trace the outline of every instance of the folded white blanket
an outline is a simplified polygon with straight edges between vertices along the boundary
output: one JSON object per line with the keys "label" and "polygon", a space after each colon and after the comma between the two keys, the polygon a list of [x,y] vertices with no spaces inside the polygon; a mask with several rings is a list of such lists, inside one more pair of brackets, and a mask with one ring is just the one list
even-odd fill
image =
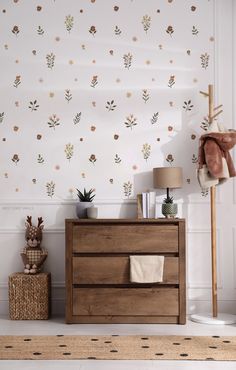
{"label": "folded white blanket", "polygon": [[162,282],[163,280],[164,257],[164,256],[149,255],[145,256],[139,256],[133,255],[135,256],[130,256],[130,278],[131,282],[144,283]]}

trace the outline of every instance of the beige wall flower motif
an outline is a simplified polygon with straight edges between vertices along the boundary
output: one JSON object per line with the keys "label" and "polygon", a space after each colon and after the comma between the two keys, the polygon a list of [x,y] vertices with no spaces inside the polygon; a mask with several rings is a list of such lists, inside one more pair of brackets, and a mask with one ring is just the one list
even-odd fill
{"label": "beige wall flower motif", "polygon": [[146,160],[150,157],[151,151],[151,145],[147,143],[145,143],[144,145],[143,143],[142,150],[143,156],[146,161],[148,161]]}
{"label": "beige wall flower motif", "polygon": [[146,34],[149,29],[151,25],[151,17],[147,15],[144,15],[142,19],[142,22],[145,33],[146,31]]}
{"label": "beige wall flower motif", "polygon": [[52,70],[55,64],[55,57],[56,57],[54,53],[50,52],[52,53],[46,55],[46,57],[47,67]]}
{"label": "beige wall flower motif", "polygon": [[133,186],[131,182],[129,180],[127,183],[126,181],[123,185],[123,189],[125,197],[129,198],[132,192],[132,188]]}
{"label": "beige wall flower motif", "polygon": [[12,29],[12,33],[16,35],[17,36],[18,35],[20,31],[18,26],[16,24]]}
{"label": "beige wall flower motif", "polygon": [[132,62],[133,56],[130,52],[128,53],[123,55],[124,65],[125,68],[129,70],[129,67],[130,69]]}
{"label": "beige wall flower motif", "polygon": [[18,154],[14,154],[12,158],[12,160],[16,165],[18,163],[20,159]]}
{"label": "beige wall flower motif", "polygon": [[20,85],[21,81],[21,76],[19,75],[18,74],[15,78],[15,80],[13,86],[16,88]]}
{"label": "beige wall flower motif", "polygon": [[65,23],[66,29],[70,34],[71,29],[72,30],[74,23],[74,17],[70,15],[67,15],[65,18]]}
{"label": "beige wall flower motif", "polygon": [[59,126],[60,124],[60,118],[55,114],[53,114],[53,115],[49,117],[49,119],[48,123],[49,127],[54,129],[55,131],[56,126]]}
{"label": "beige wall flower motif", "polygon": [[98,83],[98,77],[96,74],[94,77],[93,75],[90,86],[94,88],[95,88],[95,87]]}
{"label": "beige wall flower motif", "polygon": [[51,198],[52,198],[55,192],[55,186],[56,186],[55,182],[51,181],[49,182],[47,182],[46,185],[46,189],[47,195]]}
{"label": "beige wall flower motif", "polygon": [[130,115],[126,117],[126,119],[125,123],[126,127],[131,129],[131,131],[133,127],[137,125],[137,118],[132,114],[130,114]]}
{"label": "beige wall flower motif", "polygon": [[2,123],[4,119],[4,112],[0,113],[0,123]]}
{"label": "beige wall flower motif", "polygon": [[122,32],[120,28],[116,25],[114,31],[115,35],[119,36]]}
{"label": "beige wall flower motif", "polygon": [[91,26],[89,30],[89,33],[93,35],[94,37],[97,32],[96,27],[95,26]]}
{"label": "beige wall flower motif", "polygon": [[174,158],[172,154],[168,154],[166,158],[166,161],[170,164],[172,164],[174,160]]}
{"label": "beige wall flower motif", "polygon": [[89,161],[94,164],[95,164],[95,163],[97,160],[96,156],[94,155],[96,154],[91,154],[89,158]]}
{"label": "beige wall flower motif", "polygon": [[168,87],[172,88],[175,83],[175,75],[171,75],[169,79],[168,86]]}
{"label": "beige wall flower motif", "polygon": [[172,26],[171,25],[167,27],[166,31],[167,35],[168,33],[171,37],[174,32],[174,30]]}
{"label": "beige wall flower motif", "polygon": [[209,62],[210,56],[207,52],[203,54],[202,53],[200,57],[201,61],[201,64],[202,68],[207,69],[208,65],[209,67]]}
{"label": "beige wall flower motif", "polygon": [[74,145],[70,143],[66,144],[64,152],[65,152],[66,156],[66,157],[70,162],[70,160],[73,156],[74,152]]}

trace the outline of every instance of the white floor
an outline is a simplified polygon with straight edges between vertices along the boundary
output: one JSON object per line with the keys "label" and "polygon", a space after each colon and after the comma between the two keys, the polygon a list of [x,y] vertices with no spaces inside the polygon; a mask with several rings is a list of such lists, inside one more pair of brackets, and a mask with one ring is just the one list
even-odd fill
{"label": "white floor", "polygon": [[[186,325],[139,325],[135,324],[129,325],[122,325],[118,324],[114,325],[92,325],[78,324],[68,325],[64,323],[63,318],[53,319],[46,321],[12,321],[5,317],[0,317],[0,335],[54,335],[58,334],[71,335],[82,334],[93,335],[111,334],[130,335],[134,334],[155,335],[167,334],[172,335],[217,335],[232,336],[236,335],[236,325],[220,326],[207,325],[199,324],[188,321]],[[174,361],[106,361],[87,360],[51,361],[36,360],[32,361],[0,361],[0,370],[27,370],[50,369],[59,370],[63,369],[70,370],[137,370],[149,370],[153,369],[164,370],[180,370],[178,369],[199,370],[208,369],[221,370],[236,369],[236,362]]]}

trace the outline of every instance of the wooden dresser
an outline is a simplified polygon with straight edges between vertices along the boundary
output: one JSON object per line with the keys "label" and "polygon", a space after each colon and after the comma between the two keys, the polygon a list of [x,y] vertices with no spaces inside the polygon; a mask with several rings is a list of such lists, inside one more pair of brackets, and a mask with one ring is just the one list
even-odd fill
{"label": "wooden dresser", "polygon": [[[174,323],[185,324],[186,318],[185,273],[185,221],[181,219],[101,219],[95,220],[83,219],[66,219],[66,323]],[[129,255],[164,255],[164,274],[163,283],[139,284],[130,282]]]}

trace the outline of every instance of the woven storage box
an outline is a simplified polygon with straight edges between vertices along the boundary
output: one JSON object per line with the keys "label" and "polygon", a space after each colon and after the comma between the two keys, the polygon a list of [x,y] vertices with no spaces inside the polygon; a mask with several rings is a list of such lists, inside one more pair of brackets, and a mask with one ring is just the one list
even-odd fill
{"label": "woven storage box", "polygon": [[49,318],[50,310],[50,300],[51,278],[51,273],[41,273],[34,275],[27,275],[23,273],[14,273],[9,276],[9,309],[10,319],[15,320],[45,320]]}

